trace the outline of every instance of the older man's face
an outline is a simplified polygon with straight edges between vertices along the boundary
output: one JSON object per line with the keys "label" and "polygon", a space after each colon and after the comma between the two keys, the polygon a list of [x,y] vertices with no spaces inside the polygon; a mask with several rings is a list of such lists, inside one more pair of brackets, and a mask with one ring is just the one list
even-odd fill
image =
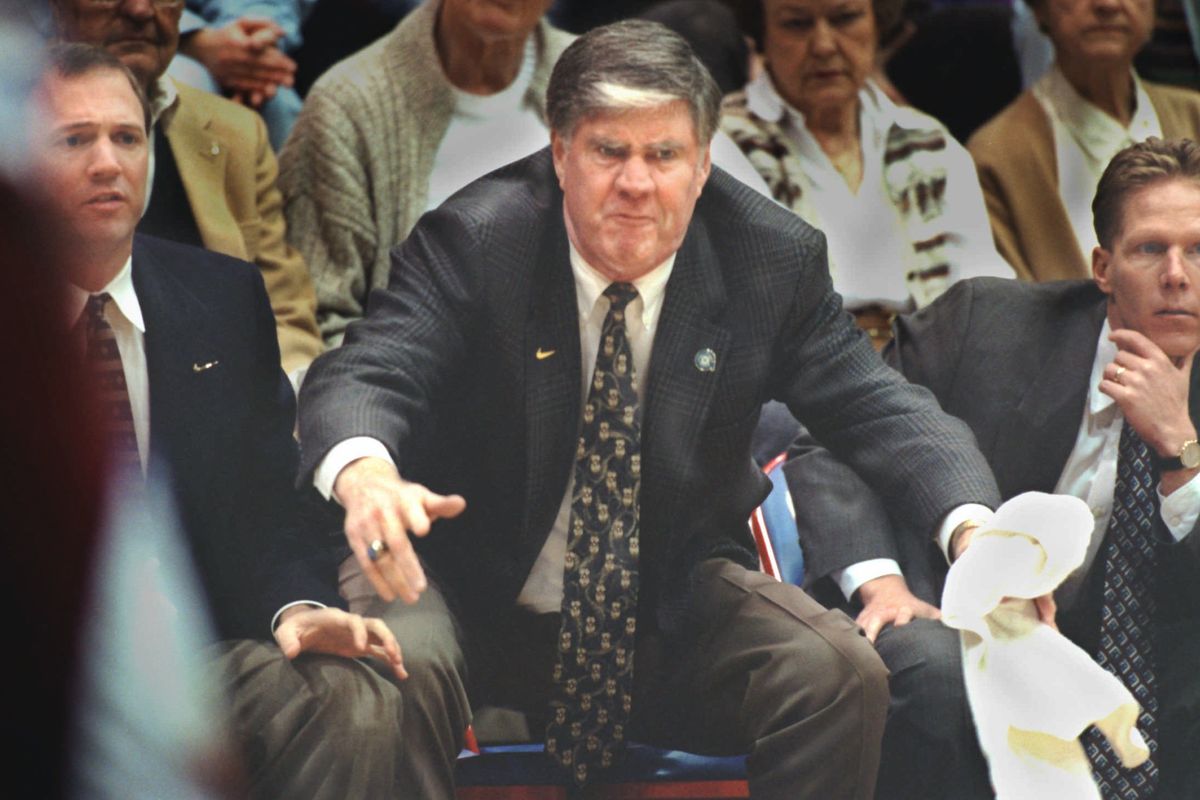
{"label": "older man's face", "polygon": [[1109,319],[1112,327],[1133,329],[1145,335],[1170,357],[1181,358],[1200,350],[1200,186],[1193,180],[1170,179],[1139,188],[1125,198],[1122,213],[1122,225],[1109,250],[1097,247],[1093,255],[1093,268],[1097,284],[1109,297]]}
{"label": "older man's face", "polygon": [[676,101],[653,107],[597,115],[580,122],[569,140],[552,132],[552,151],[559,182],[564,192],[566,224],[572,243],[592,267],[614,281],[631,281],[649,272],[679,248],[710,170],[709,147],[699,144],[686,102]]}
{"label": "older man's face", "polygon": [[36,94],[37,112],[32,144],[34,173],[51,207],[55,225],[71,246],[102,257],[131,246],[133,234],[143,209],[148,166],[148,146],[142,107],[125,75],[112,69],[100,69],[81,76],[66,78],[52,72],[43,81]]}
{"label": "older man's face", "polygon": [[59,36],[66,41],[88,43],[103,47],[116,56],[132,71],[145,88],[164,73],[176,51],[179,39],[179,24],[183,8],[183,0],[52,0]]}

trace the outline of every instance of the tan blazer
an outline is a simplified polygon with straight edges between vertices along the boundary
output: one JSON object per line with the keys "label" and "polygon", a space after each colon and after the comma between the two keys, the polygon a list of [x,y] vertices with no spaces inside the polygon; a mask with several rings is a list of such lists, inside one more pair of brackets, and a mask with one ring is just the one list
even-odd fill
{"label": "tan blazer", "polygon": [[260,116],[246,108],[218,96],[177,83],[179,102],[166,133],[205,248],[255,263],[260,268],[274,314],[283,365],[288,372],[306,365],[324,349],[315,322],[315,296],[308,271],[300,254],[286,243],[281,194],[276,186],[277,163]]}
{"label": "tan blazer", "polygon": [[[1021,278],[1038,281],[1083,278],[1091,276],[1091,264],[1082,255],[1058,190],[1055,146],[1051,122],[1032,93],[1027,91],[969,138],[968,148],[976,163],[998,251],[1006,258]],[[1167,138],[1200,138],[1200,93],[1142,81]]]}

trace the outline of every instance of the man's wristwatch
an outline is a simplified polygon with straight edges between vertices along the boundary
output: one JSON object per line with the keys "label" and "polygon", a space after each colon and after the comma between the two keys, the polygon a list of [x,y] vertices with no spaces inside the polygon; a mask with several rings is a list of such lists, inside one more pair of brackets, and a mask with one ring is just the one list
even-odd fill
{"label": "man's wristwatch", "polygon": [[1154,461],[1160,471],[1172,471],[1186,469],[1194,469],[1200,466],[1200,443],[1195,438],[1184,442],[1175,457],[1164,457],[1156,455]]}

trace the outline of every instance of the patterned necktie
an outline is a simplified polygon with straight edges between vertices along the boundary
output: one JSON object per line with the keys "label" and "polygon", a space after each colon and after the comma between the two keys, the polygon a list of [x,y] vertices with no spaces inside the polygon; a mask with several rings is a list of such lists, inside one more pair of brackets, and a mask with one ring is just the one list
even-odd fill
{"label": "patterned necktie", "polygon": [[1133,800],[1152,797],[1159,777],[1155,757],[1158,748],[1156,718],[1158,710],[1152,625],[1155,606],[1153,590],[1156,559],[1153,530],[1158,511],[1156,483],[1147,446],[1126,421],[1120,438],[1117,476],[1112,514],[1104,554],[1104,588],[1097,662],[1120,679],[1142,707],[1137,725],[1151,751],[1151,758],[1135,769],[1124,768],[1104,737],[1093,727],[1084,734],[1084,743],[1103,797]]}
{"label": "patterned necktie", "polygon": [[90,296],[77,326],[82,326],[86,344],[85,363],[95,380],[94,386],[97,393],[97,406],[101,411],[101,421],[105,428],[112,464],[119,473],[140,474],[140,458],[130,402],[122,361],[113,330],[104,316],[104,307],[112,299],[108,293]]}
{"label": "patterned necktie", "polygon": [[613,283],[604,293],[612,305],[605,319],[577,448],[571,516],[565,560],[562,623],[546,739],[547,752],[569,771],[576,784],[583,786],[596,771],[612,765],[624,747],[624,737],[630,712],[637,605],[641,414],[635,389],[634,367],[624,321],[626,307],[638,294],[629,283]]}

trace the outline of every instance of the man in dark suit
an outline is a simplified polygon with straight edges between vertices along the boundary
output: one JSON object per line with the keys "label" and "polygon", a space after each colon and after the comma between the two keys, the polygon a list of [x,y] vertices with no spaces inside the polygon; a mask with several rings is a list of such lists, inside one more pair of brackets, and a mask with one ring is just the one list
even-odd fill
{"label": "man in dark suit", "polygon": [[[1158,731],[1153,760],[1160,797],[1190,798],[1200,790],[1195,754],[1200,743],[1200,537],[1193,531],[1200,515],[1200,452],[1195,443],[1200,407],[1200,373],[1192,368],[1200,344],[1200,146],[1188,142],[1151,140],[1117,154],[1101,181],[1093,207],[1100,246],[1093,254],[1094,280],[1039,284],[985,280],[962,282],[931,307],[896,322],[896,339],[886,358],[912,381],[932,390],[947,411],[968,422],[992,468],[1005,499],[1027,491],[1075,494],[1091,506],[1097,521],[1084,565],[1056,591],[1058,628],[1120,675],[1121,669],[1104,651],[1102,618],[1111,619],[1104,597],[1116,580],[1108,555],[1118,537],[1109,521],[1122,503],[1118,480],[1128,470],[1120,453],[1123,424],[1146,444],[1157,484],[1155,511],[1146,520],[1155,564],[1145,590],[1134,600],[1144,602],[1150,622],[1146,652],[1137,653],[1153,667],[1154,696],[1134,694],[1153,719],[1142,718],[1143,733]],[[801,459],[785,468],[798,504],[803,547],[813,566],[811,583],[841,583],[848,595],[861,596],[864,619],[875,631],[892,622],[899,627],[913,616],[935,616],[949,553],[956,556],[970,539],[937,544],[888,522],[888,508],[819,451],[806,447]],[[963,716],[959,653],[941,646],[947,632],[883,627],[880,652],[895,675],[899,659],[945,658],[943,665],[923,664],[925,686],[907,686],[900,702],[925,707],[910,718],[936,721],[942,740],[915,728],[885,735],[886,796],[907,796],[901,786],[921,786],[932,772],[925,763],[915,764],[915,747],[936,747],[949,763],[955,735],[968,742],[974,736]],[[843,574],[872,559],[891,559],[895,570],[859,587],[846,586]],[[976,797],[960,783],[910,796]],[[835,503],[815,492],[835,473],[845,494]],[[960,777],[986,793],[982,762],[975,761],[977,775]],[[860,532],[852,547],[837,539],[840,530]],[[910,640],[902,649],[886,643],[889,637]],[[1122,781],[1097,772],[1108,788]]]}
{"label": "man in dark suit", "polygon": [[[111,491],[114,504],[143,501],[142,474],[162,476],[170,488],[219,639],[228,640],[217,663],[238,679],[232,685],[241,721],[278,713],[273,740],[245,748],[253,786],[265,795],[286,796],[297,763],[325,769],[322,780],[353,772],[353,759],[332,756],[328,762],[312,761],[310,753],[278,757],[303,726],[285,722],[285,715],[320,716],[347,739],[364,726],[345,717],[334,686],[306,691],[324,671],[349,672],[349,660],[311,657],[291,662],[300,652],[382,656],[399,676],[403,673],[394,639],[380,620],[366,620],[342,610],[335,584],[336,564],[318,519],[301,519],[301,509],[314,510],[292,486],[299,454],[293,437],[294,397],[280,364],[274,323],[261,276],[253,266],[229,257],[133,233],[143,208],[147,168],[149,108],[130,71],[105,50],[79,44],[51,47],[47,68],[35,93],[32,172],[43,195],[65,268],[67,309],[73,335],[98,383],[98,410],[109,437],[112,478],[131,474],[128,492]],[[291,687],[294,707],[266,704],[262,683]],[[285,654],[268,674],[251,666],[269,660],[282,649]],[[387,749],[387,723],[369,730]],[[273,630],[280,648],[257,641]],[[263,735],[251,725],[240,731],[249,738]],[[349,779],[337,791],[358,785]]]}
{"label": "man in dark suit", "polygon": [[750,459],[750,436],[763,400],[778,396],[931,532],[968,502],[994,503],[995,486],[965,431],[886,369],[844,313],[830,285],[821,234],[717,170],[710,171],[709,149],[720,93],[684,41],[657,24],[631,21],[592,31],[575,42],[558,61],[547,92],[552,147],[479,180],[425,218],[393,256],[392,280],[338,350],[316,361],[301,395],[302,475],[345,505],[347,539],[378,596],[371,605],[396,631],[411,678],[400,686],[405,779],[412,796],[450,798],[453,758],[470,715],[466,673],[477,698],[513,704],[546,718],[547,751],[581,784],[618,757],[626,737],[708,752],[747,752],[751,793],[760,798],[866,798],[872,794],[886,677],[859,631],[842,615],[759,573],[746,521],[769,487]]}
{"label": "man in dark suit", "polygon": [[88,43],[105,48],[131,69],[152,105],[150,204],[138,227],[141,232],[197,246],[255,263],[260,268],[275,316],[283,366],[295,378],[323,348],[315,320],[316,299],[302,256],[287,244],[281,196],[276,184],[278,169],[263,120],[254,111],[219,96],[180,84],[164,74],[179,44],[183,0],[124,0],[98,3],[87,0],[52,0],[50,4],[56,35],[63,41]]}

